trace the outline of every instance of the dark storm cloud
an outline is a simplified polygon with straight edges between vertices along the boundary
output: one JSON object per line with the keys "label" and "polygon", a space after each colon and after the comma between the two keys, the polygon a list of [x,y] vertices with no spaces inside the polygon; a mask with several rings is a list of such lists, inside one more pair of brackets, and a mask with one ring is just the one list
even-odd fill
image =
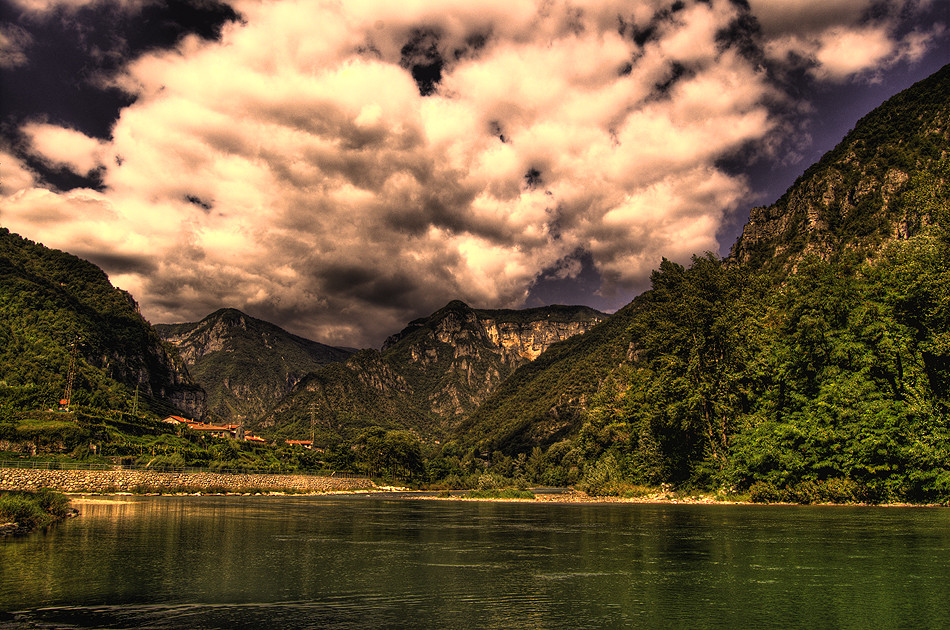
{"label": "dark storm cloud", "polygon": [[[23,68],[55,77],[24,102],[3,99],[6,141],[0,148],[0,224],[51,246],[96,253],[115,283],[134,295],[151,321],[195,320],[224,305],[240,308],[322,342],[358,346],[374,345],[408,321],[458,298],[479,307],[517,307],[533,300],[586,302],[610,309],[646,283],[663,256],[680,262],[711,248],[771,173],[762,166],[808,158],[801,122],[817,89],[855,79],[871,83],[879,65],[910,64],[938,41],[938,26],[904,23],[900,12],[874,12],[865,0],[662,1],[487,0],[319,2],[233,0],[225,4],[70,0],[71,10],[50,0],[15,0],[38,9],[4,14],[29,36],[0,37],[3,91]],[[852,106],[829,101],[823,119]],[[50,191],[54,170],[73,179]],[[915,16],[923,15],[913,2],[899,4]],[[808,11],[822,12],[827,21],[811,22]],[[64,72],[55,57],[73,55]]]}
{"label": "dark storm cloud", "polygon": [[411,308],[416,292],[419,288],[418,281],[404,274],[396,272],[384,272],[377,267],[368,268],[331,265],[318,270],[318,276],[323,279],[321,285],[326,292],[333,294],[354,297],[366,304],[387,307]]}
{"label": "dark storm cloud", "polygon": [[106,138],[118,111],[129,103],[129,99],[115,90],[104,90],[99,79],[115,72],[129,59],[149,50],[168,48],[190,33],[209,39],[218,38],[223,24],[239,18],[227,4],[208,0],[171,0],[144,4],[140,12],[123,10],[107,2],[91,3],[73,9],[67,5],[55,6],[50,13],[27,13],[13,4],[0,4],[0,19],[28,33],[33,42],[30,51],[30,62],[22,65],[14,72],[2,75],[6,103],[1,107],[4,117],[14,114],[21,117],[45,111],[50,117],[74,125],[93,137]]}
{"label": "dark storm cloud", "polygon": [[96,250],[90,251],[76,250],[74,253],[113,273],[125,274],[130,273],[149,275],[157,271],[157,263],[147,252],[140,255],[129,255],[115,254]]}
{"label": "dark storm cloud", "polygon": [[716,41],[720,52],[729,48],[734,48],[749,60],[756,62],[764,61],[765,55],[761,45],[762,39],[761,25],[749,10],[746,2],[736,3],[744,6],[741,13],[725,27],[719,30],[716,35]]}
{"label": "dark storm cloud", "polygon": [[414,29],[407,43],[402,47],[400,65],[408,69],[417,85],[421,96],[429,96],[434,92],[442,77],[442,72],[445,64],[439,49],[439,35],[432,29],[428,28]]}

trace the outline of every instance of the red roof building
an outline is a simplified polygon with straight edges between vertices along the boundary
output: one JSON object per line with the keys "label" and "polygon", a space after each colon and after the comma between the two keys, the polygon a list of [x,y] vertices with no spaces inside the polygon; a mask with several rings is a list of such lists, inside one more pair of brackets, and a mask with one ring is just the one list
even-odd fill
{"label": "red roof building", "polygon": [[312,449],[314,443],[310,440],[284,440],[288,445],[295,446],[301,446],[308,449]]}

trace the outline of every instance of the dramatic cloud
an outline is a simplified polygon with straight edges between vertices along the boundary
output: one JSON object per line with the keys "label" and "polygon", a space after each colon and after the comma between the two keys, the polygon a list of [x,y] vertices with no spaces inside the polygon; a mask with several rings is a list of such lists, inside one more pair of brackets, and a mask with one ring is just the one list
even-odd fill
{"label": "dramatic cloud", "polygon": [[103,159],[108,149],[107,144],[76,131],[49,124],[29,123],[22,128],[22,132],[29,140],[32,153],[53,166],[66,168],[79,175],[86,175],[103,165]]}
{"label": "dramatic cloud", "polygon": [[882,71],[901,61],[917,61],[944,28],[944,24],[935,24],[928,30],[906,30],[907,16],[930,7],[932,0],[905,0],[883,3],[872,0],[828,0],[820,3],[810,0],[748,0],[765,34],[765,50],[772,59],[806,67],[816,79],[841,82],[860,75],[873,79]]}
{"label": "dramatic cloud", "polygon": [[[0,197],[5,198],[19,191],[24,191],[33,187],[37,183],[33,173],[23,165],[19,161],[15,156],[8,152],[0,149]],[[4,215],[0,215],[1,221]]]}
{"label": "dramatic cloud", "polygon": [[[0,224],[104,265],[115,283],[133,293],[152,322],[196,319],[221,306],[236,306],[327,343],[374,344],[409,320],[457,297],[480,307],[519,307],[539,278],[576,278],[592,263],[603,281],[602,293],[642,287],[663,256],[680,261],[718,247],[717,230],[750,194],[746,179],[722,170],[720,162],[752,147],[768,152],[782,126],[770,107],[784,100],[762,66],[765,58],[805,57],[816,79],[838,81],[929,45],[926,34],[895,36],[889,18],[867,19],[871,7],[852,2],[751,2],[757,22],[740,2],[582,1],[335,2],[231,2],[241,19],[224,25],[219,42],[187,36],[172,50],[155,50],[127,63],[112,83],[135,99],[121,111],[107,142],[49,123],[24,124],[22,154],[40,163],[99,178],[99,189],[46,190],[27,167],[6,157]],[[791,29],[789,19],[818,6],[826,17]]]}

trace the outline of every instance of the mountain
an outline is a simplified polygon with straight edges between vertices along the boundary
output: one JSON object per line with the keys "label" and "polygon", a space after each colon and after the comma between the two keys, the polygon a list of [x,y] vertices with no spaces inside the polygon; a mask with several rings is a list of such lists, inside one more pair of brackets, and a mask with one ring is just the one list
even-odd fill
{"label": "mountain", "polygon": [[405,329],[389,338],[381,351],[364,350],[341,365],[330,366],[307,377],[262,423],[261,427],[286,436],[310,435],[312,422],[327,436],[338,436],[346,432],[375,425],[390,428],[410,428],[430,438],[443,438],[493,390],[520,366],[537,358],[552,344],[585,332],[608,316],[584,306],[553,306],[520,310],[475,310],[460,301],[453,301],[429,317],[413,321]]}
{"label": "mountain", "polygon": [[135,406],[135,392],[137,388],[144,405],[151,406],[156,414],[174,411],[201,418],[205,411],[205,393],[191,378],[177,353],[165,345],[139,313],[137,305],[129,294],[112,286],[104,272],[93,264],[63,252],[47,248],[0,228],[0,403],[4,398],[15,407],[54,407],[65,393],[70,362],[75,347],[76,367],[71,403],[128,411]]}
{"label": "mountain", "polygon": [[263,416],[306,375],[331,363],[344,361],[353,354],[353,350],[329,346],[294,335],[273,324],[249,316],[235,309],[220,309],[196,323],[162,324],[153,326],[162,339],[175,346],[196,381],[208,392],[208,408],[215,416],[233,423],[249,422]]}
{"label": "mountain", "polygon": [[651,277],[652,288],[582,337],[553,345],[545,354],[513,374],[459,426],[458,443],[503,462],[519,454],[536,482],[558,485],[580,483],[596,493],[621,493],[632,484],[668,483],[748,492],[755,500],[822,501],[950,500],[950,283],[950,69],[945,68],[878,107],[771,206],[755,210],[727,261],[708,253],[685,266],[665,260]]}
{"label": "mountain", "polygon": [[948,65],[910,89],[895,96],[860,120],[839,144],[805,172],[781,198],[770,206],[753,208],[749,221],[731,250],[730,258],[744,264],[787,272],[810,254],[825,260],[838,260],[847,255],[860,260],[877,251],[888,241],[911,238],[936,219],[935,214],[948,205],[948,191],[946,157],[950,134],[950,112],[947,105],[950,94],[950,69]]}

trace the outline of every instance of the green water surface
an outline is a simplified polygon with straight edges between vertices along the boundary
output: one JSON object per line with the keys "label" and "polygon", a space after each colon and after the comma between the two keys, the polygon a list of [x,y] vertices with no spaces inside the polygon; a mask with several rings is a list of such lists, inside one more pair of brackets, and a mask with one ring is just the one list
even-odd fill
{"label": "green water surface", "polygon": [[124,628],[950,628],[950,509],[908,508],[450,502],[371,497],[226,497],[117,497],[80,505],[82,516],[28,537],[0,542],[0,627]]}

